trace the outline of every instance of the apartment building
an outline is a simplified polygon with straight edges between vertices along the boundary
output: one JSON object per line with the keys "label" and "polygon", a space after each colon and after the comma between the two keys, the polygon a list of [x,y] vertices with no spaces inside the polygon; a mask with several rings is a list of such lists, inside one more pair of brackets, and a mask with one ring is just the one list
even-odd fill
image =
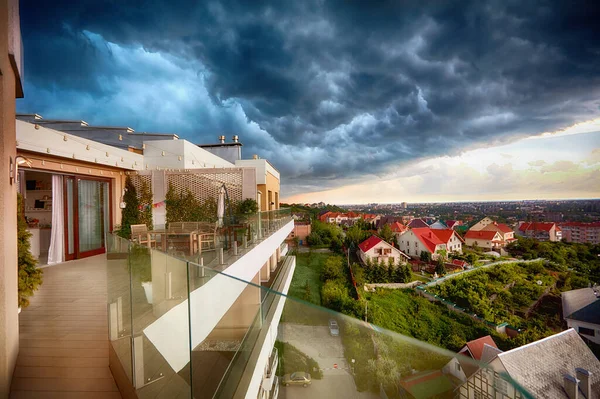
{"label": "apartment building", "polygon": [[562,230],[556,223],[552,222],[520,222],[518,228],[518,232],[521,236],[528,237],[536,239],[540,241],[550,241],[554,242],[562,240]]}
{"label": "apartment building", "polygon": [[[274,343],[285,300],[279,293],[287,294],[295,266],[295,258],[287,255],[286,237],[294,230],[294,222],[289,212],[279,210],[279,172],[266,160],[257,158],[248,160],[225,158],[174,135],[144,133],[141,138],[130,128],[99,127],[76,121],[44,121],[40,115],[20,115],[16,123],[16,153],[28,163],[15,172],[14,184],[25,198],[25,215],[30,224],[32,249],[39,262],[60,270],[72,260],[85,269],[87,260],[107,271],[109,364],[120,393],[134,392],[139,397],[159,397],[175,390],[183,397],[277,397],[278,384],[274,374],[277,358]],[[223,189],[231,203],[254,198],[260,205],[262,212],[216,230],[208,250],[198,241],[183,252],[168,232],[165,199],[170,186],[180,193],[190,192],[196,199],[217,201]],[[151,190],[154,227],[148,249],[111,234],[120,223],[125,181],[128,176],[138,189],[145,183]],[[27,382],[20,379],[12,388],[19,392],[27,389]],[[132,262],[146,270],[138,275],[138,269],[128,267]],[[104,143],[90,139],[86,136],[101,137]],[[200,370],[210,371],[208,381]],[[130,302],[135,297],[144,298],[141,302]],[[234,366],[242,375],[232,374]]]}
{"label": "apartment building", "polygon": [[562,239],[567,242],[599,244],[600,242],[600,222],[592,222],[588,223],[580,222],[566,222],[558,224],[562,232]]}

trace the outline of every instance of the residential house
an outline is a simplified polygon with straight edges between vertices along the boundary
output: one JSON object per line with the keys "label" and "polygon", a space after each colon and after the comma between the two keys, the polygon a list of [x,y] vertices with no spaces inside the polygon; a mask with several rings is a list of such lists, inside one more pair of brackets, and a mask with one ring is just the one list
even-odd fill
{"label": "residential house", "polygon": [[501,223],[493,222],[484,227],[481,231],[494,231],[498,232],[504,241],[506,245],[507,245],[516,240],[514,236],[514,232],[508,225]]}
{"label": "residential house", "polygon": [[[497,354],[502,352],[493,340],[491,336],[488,335],[483,337],[467,342],[458,353],[460,355],[453,358],[446,364],[442,370],[445,374],[449,374],[464,382],[472,375],[479,370],[480,364],[490,362]],[[467,360],[468,358],[475,361]]]}
{"label": "residential house", "polygon": [[574,328],[584,339],[600,345],[600,291],[598,287],[594,286],[595,287],[585,288],[568,291],[562,293],[563,319],[566,321],[569,328]]}
{"label": "residential house", "polygon": [[495,221],[488,217],[484,217],[484,218],[471,227],[469,230],[474,231],[480,231],[490,224],[495,223],[493,222]]}
{"label": "residential house", "polygon": [[[575,398],[598,399],[600,390],[600,363],[575,330],[570,329],[560,333],[502,353],[497,353],[489,363],[470,376],[457,390],[455,397],[461,399],[489,398],[502,399],[523,399],[531,397],[553,399],[571,399]],[[527,396],[501,376],[507,376],[532,396]]]}
{"label": "residential house", "polygon": [[429,227],[429,226],[426,222],[419,218],[414,218],[416,219],[413,219],[406,225],[410,228],[418,228]]}
{"label": "residential house", "polygon": [[578,222],[569,222],[559,223],[559,226],[562,231],[562,239],[567,242],[584,243],[600,244],[600,220],[595,222],[588,223]]}
{"label": "residential house", "polygon": [[499,251],[504,248],[506,244],[501,235],[498,231],[476,231],[468,230],[464,237],[465,245],[472,247],[478,247],[490,251]]}
{"label": "residential house", "polygon": [[462,225],[463,223],[462,221],[458,220],[446,220],[445,224],[446,224],[448,228],[450,228],[454,229],[457,227]]}
{"label": "residential house", "polygon": [[359,257],[365,264],[369,258],[373,261],[383,262],[387,263],[389,259],[393,259],[395,264],[405,262],[410,258],[405,254],[399,250],[380,238],[374,235],[359,244]]}
{"label": "residential house", "polygon": [[449,227],[440,220],[437,220],[429,226],[432,229],[446,229]]}
{"label": "residential house", "polygon": [[394,234],[396,238],[396,242],[400,242],[400,237],[409,230],[408,227],[401,223],[397,221],[390,224],[391,229]]}
{"label": "residential house", "polygon": [[458,253],[462,253],[462,245],[464,241],[462,237],[453,230],[447,228],[441,229],[437,229],[431,228],[432,232],[442,241],[446,243],[446,249],[449,253],[451,252]]}
{"label": "residential house", "polygon": [[400,237],[399,248],[402,251],[412,258],[416,258],[418,259],[423,251],[431,254],[431,258],[435,260],[438,258],[441,251],[447,251],[446,241],[442,240],[435,234],[433,230],[428,227],[422,227],[420,228],[412,228],[405,233]]}
{"label": "residential house", "polygon": [[292,240],[296,238],[298,239],[298,245],[302,246],[303,245],[308,245],[307,238],[311,232],[311,223],[299,220],[294,220],[294,226],[293,231],[289,234],[286,240]]}
{"label": "residential house", "polygon": [[540,241],[553,241],[551,242],[561,241],[562,237],[562,230],[556,223],[552,222],[519,222],[518,232],[521,236],[533,238]]}

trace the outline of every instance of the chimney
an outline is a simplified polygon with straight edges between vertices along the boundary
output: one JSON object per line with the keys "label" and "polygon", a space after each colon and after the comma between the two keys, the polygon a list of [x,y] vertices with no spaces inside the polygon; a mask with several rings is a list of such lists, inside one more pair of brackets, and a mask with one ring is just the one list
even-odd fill
{"label": "chimney", "polygon": [[569,399],[578,399],[578,393],[579,389],[578,385],[579,381],[578,379],[572,376],[567,374],[568,375],[564,375],[564,388],[566,392]]}
{"label": "chimney", "polygon": [[253,159],[256,159],[254,160],[259,159],[258,155],[256,154],[255,154],[253,155]]}
{"label": "chimney", "polygon": [[581,368],[576,368],[576,378],[580,380],[580,388],[584,395],[586,399],[591,399],[591,372],[585,369]]}
{"label": "chimney", "polygon": [[235,135],[232,137],[233,143],[237,143],[239,142],[239,138],[238,135]]}
{"label": "chimney", "polygon": [[225,137],[226,136],[222,135],[218,137],[220,143],[223,143],[221,144],[225,143]]}

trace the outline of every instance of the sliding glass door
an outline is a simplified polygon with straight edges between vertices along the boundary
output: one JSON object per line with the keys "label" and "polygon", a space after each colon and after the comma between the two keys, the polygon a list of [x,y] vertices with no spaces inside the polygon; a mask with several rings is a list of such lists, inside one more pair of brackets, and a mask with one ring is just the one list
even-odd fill
{"label": "sliding glass door", "polygon": [[109,181],[78,176],[65,176],[64,181],[65,254],[65,259],[70,260],[82,258],[106,252],[106,236],[111,228],[110,222],[111,218],[110,199],[110,188]]}
{"label": "sliding glass door", "polygon": [[78,223],[78,257],[85,257],[105,252],[105,241],[109,226],[108,182],[83,179],[77,179]]}
{"label": "sliding glass door", "polygon": [[64,176],[64,205],[65,209],[64,213],[65,219],[65,260],[73,260],[76,256],[76,238],[77,238],[75,230],[77,224],[75,218],[76,214],[75,181],[76,181],[75,177],[69,176]]}

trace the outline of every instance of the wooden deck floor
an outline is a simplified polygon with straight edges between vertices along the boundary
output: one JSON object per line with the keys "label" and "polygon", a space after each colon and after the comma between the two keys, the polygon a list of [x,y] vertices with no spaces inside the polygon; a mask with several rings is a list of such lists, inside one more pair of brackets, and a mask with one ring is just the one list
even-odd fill
{"label": "wooden deck floor", "polygon": [[106,286],[106,261],[105,254],[85,259],[65,263],[44,269],[44,283],[31,300],[31,305],[20,313],[20,349],[11,389],[11,398],[62,398],[113,399],[121,397],[108,366],[109,347],[107,323]]}

